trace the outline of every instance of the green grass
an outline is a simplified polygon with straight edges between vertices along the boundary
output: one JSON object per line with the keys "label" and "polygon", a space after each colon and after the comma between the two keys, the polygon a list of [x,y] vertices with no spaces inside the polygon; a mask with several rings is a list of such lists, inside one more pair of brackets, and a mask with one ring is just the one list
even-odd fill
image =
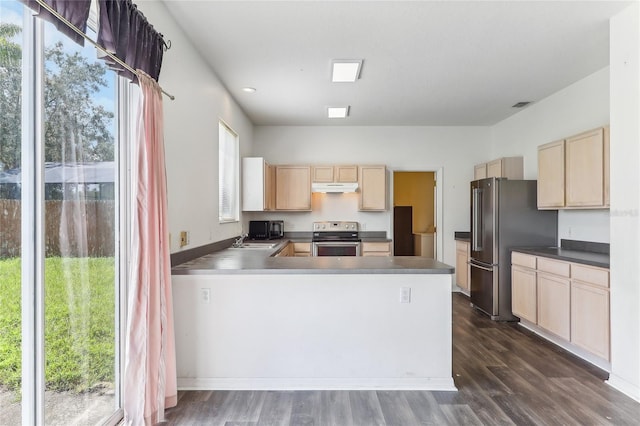
{"label": "green grass", "polygon": [[[99,382],[114,382],[114,319],[115,315],[114,292],[115,274],[113,258],[54,258],[45,259],[45,381],[47,390],[80,392],[89,390]],[[21,284],[20,258],[12,259],[0,259],[0,386],[13,390],[20,390],[21,372]]]}

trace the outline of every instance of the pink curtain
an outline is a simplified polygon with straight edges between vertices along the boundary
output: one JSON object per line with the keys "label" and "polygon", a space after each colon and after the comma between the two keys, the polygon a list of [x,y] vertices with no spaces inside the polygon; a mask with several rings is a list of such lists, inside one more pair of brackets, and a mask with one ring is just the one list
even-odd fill
{"label": "pink curtain", "polygon": [[132,150],[132,175],[135,182],[133,197],[135,201],[132,233],[133,245],[130,273],[130,279],[125,370],[124,397],[125,423],[132,425],[153,424],[164,420],[164,409],[177,405],[177,393],[170,262],[169,239],[167,221],[167,196],[163,133],[163,118],[162,95],[159,85],[150,77],[140,71],[139,82],[142,94],[138,114],[138,137]]}

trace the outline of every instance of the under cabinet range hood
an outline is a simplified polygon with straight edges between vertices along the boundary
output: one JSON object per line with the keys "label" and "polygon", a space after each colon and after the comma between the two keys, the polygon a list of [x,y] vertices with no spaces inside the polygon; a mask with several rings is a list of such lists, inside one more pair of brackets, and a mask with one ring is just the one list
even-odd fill
{"label": "under cabinet range hood", "polygon": [[329,193],[352,193],[357,191],[358,187],[358,183],[338,183],[334,182],[332,183],[312,183],[311,190],[312,188],[312,192]]}

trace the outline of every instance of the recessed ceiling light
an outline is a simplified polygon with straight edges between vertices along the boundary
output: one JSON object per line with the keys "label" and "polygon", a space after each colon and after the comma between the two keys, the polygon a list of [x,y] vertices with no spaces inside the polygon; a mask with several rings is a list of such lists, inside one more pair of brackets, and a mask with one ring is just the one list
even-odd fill
{"label": "recessed ceiling light", "polygon": [[355,82],[359,78],[362,64],[363,60],[333,60],[332,77],[332,82]]}
{"label": "recessed ceiling light", "polygon": [[243,91],[247,93],[252,93],[256,92],[256,89],[252,87],[246,87],[242,88]]}
{"label": "recessed ceiling light", "polygon": [[349,110],[349,106],[345,106],[347,107],[328,107],[327,110],[328,118],[345,118],[348,114]]}

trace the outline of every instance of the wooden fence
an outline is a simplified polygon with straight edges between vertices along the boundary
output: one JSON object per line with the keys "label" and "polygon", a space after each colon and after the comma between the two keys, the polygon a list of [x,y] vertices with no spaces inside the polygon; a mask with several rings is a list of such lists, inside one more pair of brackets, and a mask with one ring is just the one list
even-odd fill
{"label": "wooden fence", "polygon": [[[94,200],[81,202],[71,201],[51,200],[45,202],[45,256],[50,257],[54,256],[75,257],[109,257],[115,254],[115,201]],[[21,253],[21,201],[0,199],[0,258],[19,257]]]}

